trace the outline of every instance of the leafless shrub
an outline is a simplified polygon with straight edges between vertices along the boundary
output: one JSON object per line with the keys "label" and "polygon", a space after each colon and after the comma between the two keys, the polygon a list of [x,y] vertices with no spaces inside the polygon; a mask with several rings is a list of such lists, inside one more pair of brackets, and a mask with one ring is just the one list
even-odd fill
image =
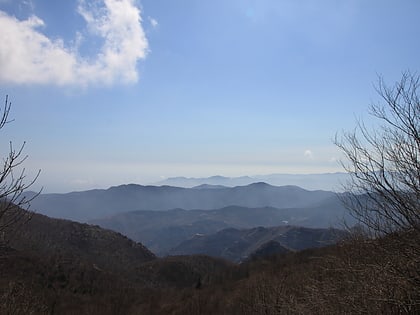
{"label": "leafless shrub", "polygon": [[414,229],[420,232],[420,101],[419,96],[420,76],[408,72],[403,74],[402,79],[390,89],[380,77],[377,90],[384,103],[371,105],[371,114],[380,124],[378,128],[371,130],[361,121],[354,131],[345,133],[341,139],[336,137],[335,143],[345,155],[346,161],[342,165],[352,178],[346,189],[349,193],[345,199],[346,204],[355,218],[375,236],[380,236],[402,230]]}
{"label": "leafless shrub", "polygon": [[[4,232],[7,228],[30,218],[29,212],[25,211],[21,211],[21,209],[29,209],[30,201],[38,195],[36,194],[28,197],[23,193],[34,184],[39,175],[39,171],[34,178],[28,181],[25,169],[23,165],[28,156],[23,153],[25,142],[17,149],[10,142],[7,156],[3,157],[3,164],[0,170],[0,241],[4,241]],[[11,107],[11,103],[6,95],[4,107],[0,112],[0,129],[2,129],[12,120],[9,120],[9,115]]]}
{"label": "leafless shrub", "polygon": [[0,296],[0,313],[6,315],[28,315],[35,314],[39,315],[44,314],[49,314],[50,312],[48,307],[46,303],[42,297],[36,295],[36,289],[29,287],[23,283],[15,282],[10,282],[8,286],[4,292]]}
{"label": "leafless shrub", "polygon": [[[376,90],[382,99],[382,103],[372,105],[369,112],[379,125],[374,129],[369,128],[361,120],[353,132],[344,133],[343,138],[336,137],[335,143],[342,151],[347,159],[342,164],[352,179],[346,188],[348,192],[342,200],[360,225],[360,229],[354,230],[354,239],[349,241],[348,252],[330,261],[328,272],[337,271],[337,277],[344,277],[341,281],[329,286],[332,290],[332,295],[346,297],[346,304],[355,307],[354,312],[397,313],[413,314],[420,309],[420,275],[419,271],[420,261],[420,100],[419,96],[420,76],[407,72],[402,75],[402,79],[392,87],[388,87],[380,77]],[[344,287],[353,287],[355,291],[339,287],[338,283],[342,283]]]}

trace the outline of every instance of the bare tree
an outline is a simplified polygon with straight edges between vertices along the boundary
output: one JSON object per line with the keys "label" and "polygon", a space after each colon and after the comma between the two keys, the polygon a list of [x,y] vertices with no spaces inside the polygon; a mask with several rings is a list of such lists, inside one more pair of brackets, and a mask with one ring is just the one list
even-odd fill
{"label": "bare tree", "polygon": [[342,138],[336,138],[335,143],[344,153],[347,161],[342,164],[351,176],[351,180],[346,190],[350,191],[345,201],[353,216],[375,236],[386,235],[397,231],[408,230],[420,232],[420,102],[419,98],[420,76],[407,72],[402,75],[401,80],[391,87],[387,86],[380,77],[376,89],[383,102],[370,106],[370,112],[375,121],[379,123],[378,127],[371,129],[363,122],[359,122],[355,130],[344,134]]}
{"label": "bare tree", "polygon": [[[359,238],[352,243],[359,251],[350,251],[351,257],[350,264],[337,260],[337,265],[344,264],[350,270],[348,284],[358,282],[365,283],[370,292],[379,289],[378,293],[370,298],[378,300],[379,293],[383,295],[380,305],[389,309],[398,310],[398,313],[418,313],[420,309],[420,149],[420,101],[419,97],[420,79],[419,75],[408,72],[402,74],[401,80],[389,88],[380,77],[376,89],[382,101],[369,107],[375,127],[369,127],[361,120],[353,132],[344,133],[343,137],[334,141],[344,154],[347,160],[342,164],[352,178],[346,188],[348,193],[344,199],[345,204],[371,239]],[[370,284],[364,282],[372,273],[376,275]],[[354,257],[357,252],[364,253],[358,260]]]}
{"label": "bare tree", "polygon": [[[2,232],[9,227],[30,218],[30,212],[26,211],[22,211],[22,209],[29,210],[30,201],[37,196],[37,194],[27,197],[23,192],[33,185],[39,175],[39,170],[34,178],[28,181],[23,164],[28,157],[23,152],[25,146],[25,142],[16,150],[10,141],[8,148],[9,152],[7,156],[3,157],[3,165],[0,171],[0,232]],[[10,121],[9,116],[11,105],[7,95],[3,109],[0,109],[0,129],[3,129]]]}

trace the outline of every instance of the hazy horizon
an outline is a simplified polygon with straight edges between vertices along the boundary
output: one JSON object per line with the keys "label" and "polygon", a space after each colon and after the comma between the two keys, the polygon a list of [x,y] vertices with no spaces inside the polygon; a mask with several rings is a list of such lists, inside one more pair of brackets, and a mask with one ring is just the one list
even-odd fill
{"label": "hazy horizon", "polygon": [[[160,177],[155,180],[145,181],[109,182],[95,183],[76,183],[78,188],[73,189],[59,182],[54,186],[42,186],[39,181],[28,190],[35,192],[40,191],[47,194],[53,193],[66,193],[99,189],[107,189],[120,186],[127,185],[156,186],[172,186],[177,187],[190,188],[202,185],[219,185],[227,187],[247,186],[253,183],[263,182],[273,186],[298,186],[307,190],[321,190],[337,192],[343,191],[343,186],[346,182],[347,177],[347,173],[343,172],[328,172],[324,173],[285,173],[259,174],[232,176],[226,176],[218,174],[214,175],[200,177],[188,176],[182,176]],[[311,178],[311,182],[305,183],[305,179]]]}

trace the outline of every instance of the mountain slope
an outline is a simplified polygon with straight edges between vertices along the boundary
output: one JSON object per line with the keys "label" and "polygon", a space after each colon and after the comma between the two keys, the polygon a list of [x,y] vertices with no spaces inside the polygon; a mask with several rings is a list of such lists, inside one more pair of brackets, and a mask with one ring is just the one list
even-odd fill
{"label": "mountain slope", "polygon": [[101,269],[120,271],[128,269],[133,266],[155,259],[155,255],[144,246],[129,239],[119,233],[96,226],[58,219],[54,219],[38,214],[33,214],[30,220],[23,226],[16,228],[14,226],[4,232],[8,241],[8,245],[18,250],[32,253],[38,256],[55,256],[87,262]]}
{"label": "mountain slope", "polygon": [[260,227],[256,228],[239,230],[233,228],[225,229],[214,234],[205,236],[197,236],[192,239],[185,241],[169,252],[173,255],[180,255],[203,254],[215,257],[221,257],[236,262],[243,261],[257,252],[262,249],[261,247],[271,241],[277,241],[283,248],[297,251],[309,248],[315,248],[330,245],[335,243],[346,234],[342,231],[334,229],[314,229],[290,226],[281,226],[266,228]]}
{"label": "mountain slope", "polygon": [[290,251],[289,249],[281,245],[278,241],[272,240],[269,241],[263,244],[251,253],[248,257],[253,260],[265,258],[276,255],[289,253]]}
{"label": "mountain slope", "polygon": [[143,243],[155,253],[159,255],[166,255],[168,251],[180,243],[193,237],[197,234],[202,234],[206,235],[215,233],[223,229],[231,227],[241,229],[259,226],[266,227],[284,225],[295,225],[317,228],[340,227],[344,217],[350,224],[352,219],[348,217],[346,210],[339,199],[334,196],[313,207],[280,209],[270,207],[252,208],[233,206],[212,210],[187,210],[177,209],[165,211],[137,211],[122,213],[105,218],[89,221],[103,227],[117,231],[135,240]]}
{"label": "mountain slope", "polygon": [[35,215],[26,224],[11,226],[0,235],[9,241],[7,245],[0,244],[0,314],[149,314],[151,309],[156,309],[152,301],[171,303],[171,299],[167,297],[168,293],[191,289],[201,286],[210,286],[244,277],[244,273],[235,265],[226,261],[205,256],[187,256],[158,259],[143,246],[128,239],[118,233],[85,224],[48,218],[42,215]]}

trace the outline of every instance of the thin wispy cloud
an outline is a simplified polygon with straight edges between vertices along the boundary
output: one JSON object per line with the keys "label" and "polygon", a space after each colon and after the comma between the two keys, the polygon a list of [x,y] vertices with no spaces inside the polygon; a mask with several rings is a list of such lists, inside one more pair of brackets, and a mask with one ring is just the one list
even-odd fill
{"label": "thin wispy cloud", "polygon": [[0,63],[0,82],[16,84],[44,84],[67,85],[80,85],[84,86],[95,84],[132,83],[138,80],[137,62],[146,57],[148,50],[148,43],[141,22],[141,13],[139,8],[135,6],[134,0],[119,0],[87,1],[79,0],[78,13],[85,19],[88,37],[95,36],[103,39],[103,44],[95,56],[80,56],[78,44],[90,38],[81,38],[83,33],[78,33],[72,46],[66,46],[63,38],[53,39],[46,36],[41,32],[46,26],[44,21],[40,17],[32,16],[25,20],[21,20],[0,11]]}
{"label": "thin wispy cloud", "polygon": [[20,6],[24,6],[29,7],[32,11],[34,8],[35,7],[33,2],[31,1],[33,0],[26,0],[22,1],[22,2]]}
{"label": "thin wispy cloud", "polygon": [[158,27],[159,24],[157,20],[151,17],[148,17],[150,23],[153,28],[154,28]]}
{"label": "thin wispy cloud", "polygon": [[310,150],[308,149],[304,151],[304,156],[309,159],[313,159],[313,152]]}
{"label": "thin wispy cloud", "polygon": [[327,160],[331,163],[335,163],[340,161],[339,160],[337,157],[333,156],[332,157],[331,156],[329,160]]}

